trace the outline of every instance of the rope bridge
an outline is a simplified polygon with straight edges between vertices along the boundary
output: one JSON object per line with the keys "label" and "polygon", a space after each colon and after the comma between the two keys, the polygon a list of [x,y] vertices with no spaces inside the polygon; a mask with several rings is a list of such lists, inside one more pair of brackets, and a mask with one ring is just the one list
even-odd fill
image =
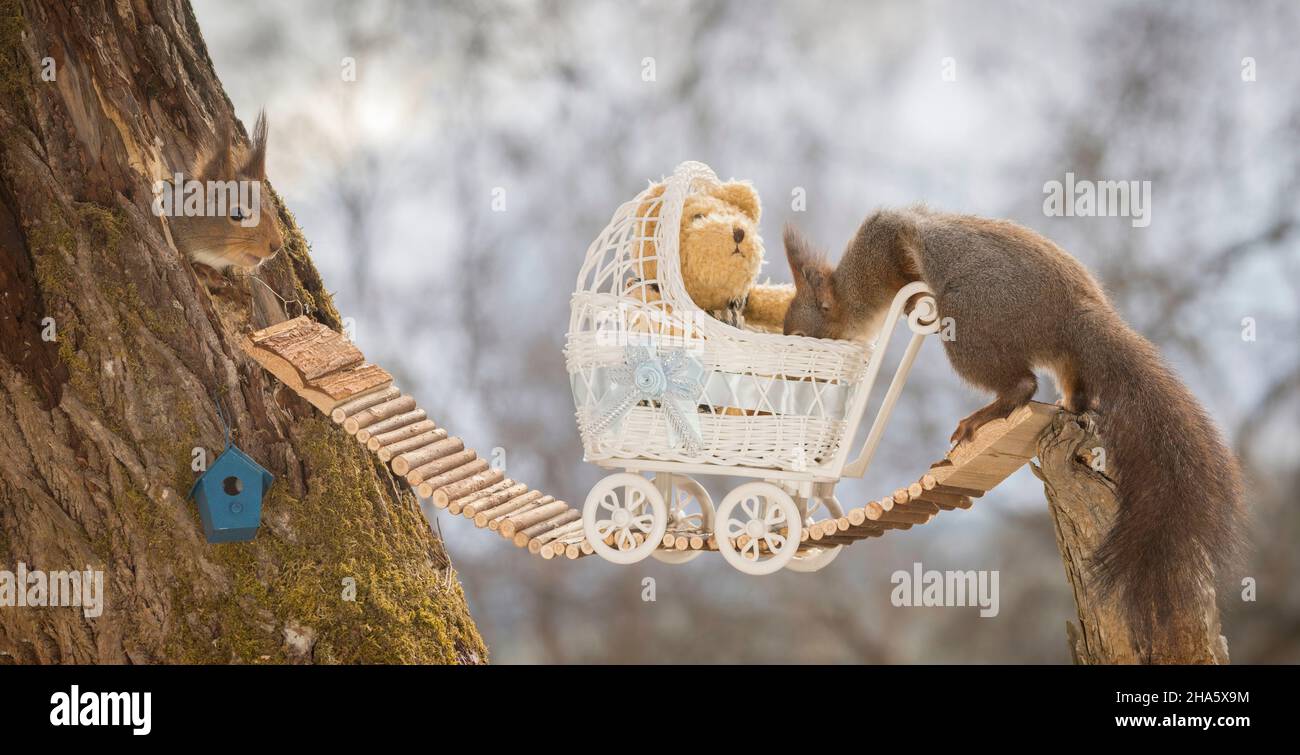
{"label": "rope bridge", "polygon": [[[302,316],[250,334],[241,344],[246,353],[370,450],[421,497],[548,560],[582,558],[595,552],[583,533],[580,509],[510,478],[429,417],[412,397],[399,391],[388,372],[366,361],[359,349],[338,332]],[[966,508],[1034,456],[1038,437],[1057,410],[1055,406],[1033,402],[1006,418],[985,424],[970,440],[953,449],[916,482],[837,517],[815,522],[803,529],[801,550],[837,547],[928,522],[941,511]],[[718,550],[715,534],[668,530],[659,548],[684,551]]]}

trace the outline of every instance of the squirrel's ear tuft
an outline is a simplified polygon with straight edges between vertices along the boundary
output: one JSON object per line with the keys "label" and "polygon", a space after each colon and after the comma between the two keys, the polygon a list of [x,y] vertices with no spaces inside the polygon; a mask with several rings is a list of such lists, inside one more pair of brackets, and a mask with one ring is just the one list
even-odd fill
{"label": "squirrel's ear tuft", "polygon": [[228,122],[223,122],[218,126],[214,139],[206,144],[204,150],[205,157],[200,161],[196,171],[196,177],[200,180],[208,181],[217,180],[229,180],[235,177],[235,167],[232,148],[232,138]]}
{"label": "squirrel's ear tuft", "polygon": [[719,185],[710,192],[716,197],[736,206],[754,222],[758,222],[761,214],[761,206],[758,194],[750,183],[741,181],[731,181]]}
{"label": "squirrel's ear tuft", "polygon": [[261,109],[255,122],[251,137],[251,146],[249,156],[242,172],[247,175],[259,180],[264,180],[266,176],[265,164],[267,144],[268,129],[265,111]]}
{"label": "squirrel's ear tuft", "polygon": [[809,282],[807,276],[817,255],[811,250],[809,242],[794,224],[787,223],[783,230],[783,239],[788,261],[796,286],[802,288]]}
{"label": "squirrel's ear tuft", "polygon": [[814,250],[810,243],[794,225],[789,223],[784,226],[783,238],[788,260],[797,291],[808,291],[822,310],[829,310],[833,304],[834,296],[832,282],[833,270],[822,252]]}

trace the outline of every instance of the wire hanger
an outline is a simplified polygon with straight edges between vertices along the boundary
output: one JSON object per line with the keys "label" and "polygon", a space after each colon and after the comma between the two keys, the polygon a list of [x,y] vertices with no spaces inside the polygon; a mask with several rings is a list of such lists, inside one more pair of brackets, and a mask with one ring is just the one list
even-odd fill
{"label": "wire hanger", "polygon": [[225,448],[231,447],[231,428],[227,416],[220,398],[214,392],[211,396],[217,409],[218,417],[223,429],[225,441]]}
{"label": "wire hanger", "polygon": [[[293,303],[298,305],[300,316],[306,316],[308,312],[307,306],[299,298],[287,299],[280,295],[277,291],[255,274],[250,273],[249,278],[259,284],[279,300],[283,307],[285,316],[289,317],[289,304]],[[250,285],[250,310],[257,307],[257,300]]]}

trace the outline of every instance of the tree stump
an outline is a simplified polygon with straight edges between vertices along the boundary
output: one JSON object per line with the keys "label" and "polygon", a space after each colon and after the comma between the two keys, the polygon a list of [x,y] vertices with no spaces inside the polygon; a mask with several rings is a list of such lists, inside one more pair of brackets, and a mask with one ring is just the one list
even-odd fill
{"label": "tree stump", "polygon": [[1117,595],[1104,595],[1089,579],[1088,562],[1110,527],[1118,508],[1115,480],[1092,467],[1093,454],[1104,445],[1096,434],[1093,415],[1059,413],[1038,441],[1038,464],[1032,467],[1036,475],[1043,480],[1060,552],[1077,607],[1078,622],[1067,622],[1067,634],[1072,658],[1076,664],[1224,664],[1229,662],[1226,639],[1222,636],[1214,586],[1204,586],[1203,612],[1175,617],[1157,636],[1146,640],[1134,637],[1121,611]]}

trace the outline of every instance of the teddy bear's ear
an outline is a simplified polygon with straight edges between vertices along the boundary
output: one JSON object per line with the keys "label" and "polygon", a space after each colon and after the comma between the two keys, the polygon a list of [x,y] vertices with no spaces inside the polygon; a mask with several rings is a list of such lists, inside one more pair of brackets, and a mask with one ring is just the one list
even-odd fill
{"label": "teddy bear's ear", "polygon": [[758,222],[761,214],[761,207],[758,195],[751,183],[740,181],[731,181],[719,185],[711,191],[714,196],[736,206],[754,222]]}
{"label": "teddy bear's ear", "polygon": [[662,203],[653,201],[662,196],[666,188],[666,184],[662,183],[652,184],[646,192],[641,196],[641,203],[637,210],[637,216],[641,218],[653,218],[658,217]]}
{"label": "teddy bear's ear", "polygon": [[662,202],[655,201],[663,195],[667,184],[662,183],[652,184],[640,199],[635,218],[635,235],[633,251],[635,277],[640,281],[651,281],[657,278],[656,244],[654,240],[658,225]]}

